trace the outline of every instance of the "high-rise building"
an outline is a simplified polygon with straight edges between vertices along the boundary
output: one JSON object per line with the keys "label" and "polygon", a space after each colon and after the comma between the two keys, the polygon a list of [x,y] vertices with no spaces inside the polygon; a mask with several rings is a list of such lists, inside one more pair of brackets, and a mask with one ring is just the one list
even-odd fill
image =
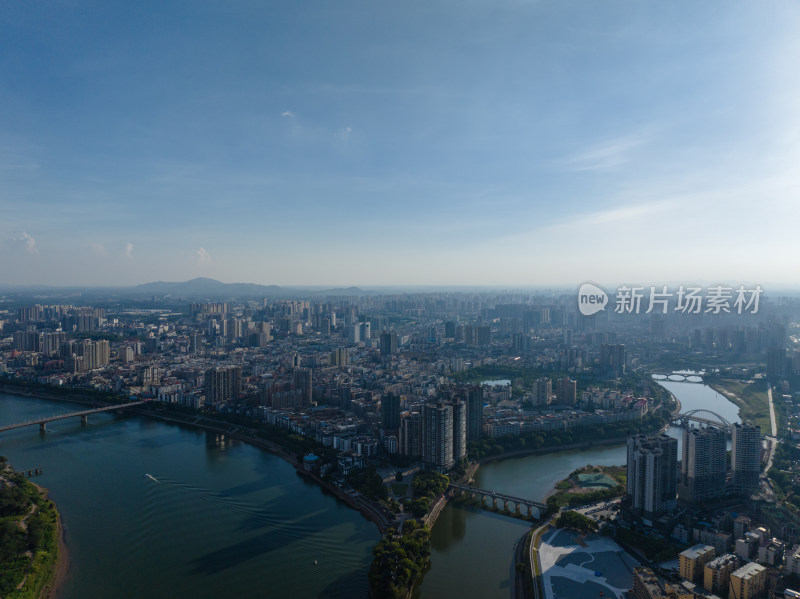
{"label": "high-rise building", "polygon": [[704,569],[703,588],[708,592],[717,594],[722,597],[729,589],[730,574],[737,568],[738,562],[738,558],[732,554],[724,554],[708,562],[704,565]]}
{"label": "high-rise building", "polygon": [[385,331],[380,334],[380,354],[385,357],[397,353],[397,333]]}
{"label": "high-rise building", "polygon": [[759,599],[763,597],[766,591],[767,575],[767,570],[762,566],[754,562],[750,562],[731,573],[730,577],[728,599]]}
{"label": "high-rise building", "polygon": [[228,401],[237,397],[241,394],[241,366],[227,366],[214,368],[207,370],[204,377],[204,385],[206,396],[206,403],[215,406]]}
{"label": "high-rise building", "polygon": [[663,595],[662,589],[656,576],[650,568],[642,566],[638,566],[633,569],[632,589],[630,595],[634,599],[660,599]]}
{"label": "high-rise building", "polygon": [[638,566],[633,569],[632,589],[628,596],[632,599],[694,599],[695,595],[685,589],[672,586],[668,584],[663,584],[658,579],[650,568],[642,566]]}
{"label": "high-rise building", "polygon": [[467,452],[466,448],[467,438],[467,404],[459,400],[455,400],[452,404],[453,416],[453,459],[456,464],[466,457]]}
{"label": "high-rise building", "polygon": [[678,493],[681,500],[691,503],[701,502],[721,497],[725,494],[726,460],[726,435],[723,429],[708,426],[688,428],[683,431],[682,455],[680,481]]}
{"label": "high-rise building", "polygon": [[779,348],[771,348],[767,349],[767,358],[766,369],[767,377],[771,380],[780,379],[786,376],[786,372],[787,354],[785,349],[781,347]]}
{"label": "high-rise building", "polygon": [[400,426],[400,395],[389,393],[383,395],[381,399],[381,415],[382,429],[385,431],[391,431],[398,430]]}
{"label": "high-rise building", "polygon": [[748,496],[757,491],[759,487],[760,468],[761,434],[760,427],[747,424],[735,423],[733,427],[732,436],[732,457],[731,462],[734,493],[738,495]]}
{"label": "high-rise building", "polygon": [[308,368],[295,368],[293,375],[293,389],[295,396],[294,408],[299,409],[311,406],[313,394],[312,374],[312,370]]}
{"label": "high-rise building", "polygon": [[637,435],[629,438],[627,442],[627,496],[634,514],[640,515],[644,522],[649,525],[666,513],[674,510],[676,503],[677,471],[677,440],[663,434],[649,436]]}
{"label": "high-rise building", "polygon": [[347,325],[347,336],[349,344],[358,344],[361,340],[361,330],[358,324]]}
{"label": "high-rise building", "polygon": [[401,454],[412,457],[418,457],[422,456],[422,415],[418,412],[411,412],[400,418],[399,450]]}
{"label": "high-rise building", "polygon": [[422,436],[423,448],[423,460],[436,469],[442,471],[448,470],[454,466],[453,449],[453,405],[440,402],[435,404],[427,404],[423,406],[423,432]]}
{"label": "high-rise building", "polygon": [[479,384],[466,389],[467,419],[466,439],[468,443],[479,440],[482,436],[483,414],[483,399],[482,388]]}
{"label": "high-rise building", "polygon": [[679,555],[679,570],[681,577],[692,582],[698,582],[703,579],[704,573],[704,565],[714,559],[715,555],[715,551],[713,547],[703,544],[699,544],[683,551]]}
{"label": "high-rise building", "polygon": [[331,366],[347,366],[349,363],[349,352],[348,348],[344,347],[340,347],[332,351],[330,354],[329,362]]}
{"label": "high-rise building", "polygon": [[533,404],[536,406],[544,406],[549,405],[552,393],[552,382],[550,378],[544,377],[535,380],[532,388],[533,400]]}
{"label": "high-rise building", "polygon": [[530,353],[531,347],[531,338],[529,334],[521,333],[513,333],[513,352],[521,354],[526,354]]}
{"label": "high-rise building", "polygon": [[564,405],[575,405],[577,397],[577,382],[567,377],[557,379],[556,391],[557,403]]}
{"label": "high-rise building", "polygon": [[600,367],[604,372],[608,372],[617,377],[619,377],[625,374],[625,344],[607,344],[603,343],[600,348]]}

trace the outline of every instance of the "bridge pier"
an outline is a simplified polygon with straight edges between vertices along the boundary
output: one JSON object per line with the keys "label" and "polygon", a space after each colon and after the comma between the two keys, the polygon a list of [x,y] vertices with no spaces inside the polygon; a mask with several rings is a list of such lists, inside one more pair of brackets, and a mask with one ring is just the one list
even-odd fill
{"label": "bridge pier", "polygon": [[82,426],[86,426],[88,423],[88,415],[85,415],[85,414],[81,416],[81,424]]}
{"label": "bridge pier", "polygon": [[517,503],[515,507],[515,514],[520,515],[521,515],[520,503]]}
{"label": "bridge pier", "polygon": [[40,432],[41,433],[46,433],[46,424],[45,422],[41,422],[39,426]]}
{"label": "bridge pier", "polygon": [[509,511],[508,508],[508,502],[507,500],[503,500],[503,510],[505,511]]}

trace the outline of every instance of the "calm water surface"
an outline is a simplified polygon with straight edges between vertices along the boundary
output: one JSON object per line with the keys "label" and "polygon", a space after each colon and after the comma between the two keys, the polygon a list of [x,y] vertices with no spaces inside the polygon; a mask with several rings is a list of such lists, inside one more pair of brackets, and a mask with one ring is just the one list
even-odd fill
{"label": "calm water surface", "polygon": [[[290,465],[265,451],[212,434],[140,418],[105,414],[92,416],[84,428],[77,418],[50,423],[43,437],[35,426],[0,434],[0,450],[18,470],[41,467],[45,473],[33,480],[49,489],[64,521],[73,569],[59,599],[111,598],[152,599],[242,597],[366,597],[371,550],[380,537],[374,524],[299,476]],[[0,425],[82,409],[76,405],[0,394]],[[144,477],[149,472],[157,481]]]}

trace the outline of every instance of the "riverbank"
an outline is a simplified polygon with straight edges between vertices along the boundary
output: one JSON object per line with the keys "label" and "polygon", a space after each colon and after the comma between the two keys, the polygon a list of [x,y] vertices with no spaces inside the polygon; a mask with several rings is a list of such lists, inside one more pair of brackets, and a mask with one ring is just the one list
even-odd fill
{"label": "riverbank", "polygon": [[742,381],[718,378],[710,382],[706,382],[707,385],[739,407],[739,416],[742,421],[751,423],[760,426],[763,434],[768,434],[773,428],[770,411],[767,381],[762,379],[755,381]]}
{"label": "riverbank", "polygon": [[[65,532],[61,516],[56,507],[57,517],[57,528],[56,534],[57,542],[57,556],[55,566],[47,582],[40,595],[46,599],[56,599],[67,578],[70,567],[70,557],[65,537]],[[45,498],[49,498],[47,489],[38,485],[36,485]]]}
{"label": "riverbank", "polygon": [[627,436],[580,442],[564,445],[560,445],[548,447],[524,449],[516,450],[482,458],[478,463],[480,465],[489,463],[495,461],[532,455],[541,455],[558,452],[574,450],[581,450],[596,447],[625,444],[627,441]]}

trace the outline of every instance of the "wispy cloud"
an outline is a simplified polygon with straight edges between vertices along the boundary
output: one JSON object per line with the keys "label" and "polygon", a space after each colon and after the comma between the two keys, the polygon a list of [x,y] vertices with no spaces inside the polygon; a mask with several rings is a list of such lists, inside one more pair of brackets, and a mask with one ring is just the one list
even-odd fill
{"label": "wispy cloud", "polygon": [[560,166],[568,170],[581,171],[594,171],[607,170],[619,167],[631,161],[635,150],[639,149],[647,142],[646,135],[632,135],[609,140],[578,152],[559,161]]}
{"label": "wispy cloud", "polygon": [[210,264],[212,260],[210,253],[202,247],[195,251],[195,253],[198,265],[203,266]]}
{"label": "wispy cloud", "polygon": [[129,242],[125,244],[125,246],[124,253],[127,258],[132,258],[133,256],[134,245]]}
{"label": "wispy cloud", "polygon": [[291,118],[295,116],[295,115],[292,111],[288,111],[288,110],[281,113],[281,116],[285,118]]}
{"label": "wispy cloud", "polygon": [[23,243],[27,252],[33,255],[38,255],[39,253],[36,240],[30,235],[26,232],[23,232],[21,236],[15,240],[22,243]]}
{"label": "wispy cloud", "polygon": [[107,253],[106,249],[103,245],[98,243],[92,242],[89,246],[92,252],[98,255],[106,255]]}

